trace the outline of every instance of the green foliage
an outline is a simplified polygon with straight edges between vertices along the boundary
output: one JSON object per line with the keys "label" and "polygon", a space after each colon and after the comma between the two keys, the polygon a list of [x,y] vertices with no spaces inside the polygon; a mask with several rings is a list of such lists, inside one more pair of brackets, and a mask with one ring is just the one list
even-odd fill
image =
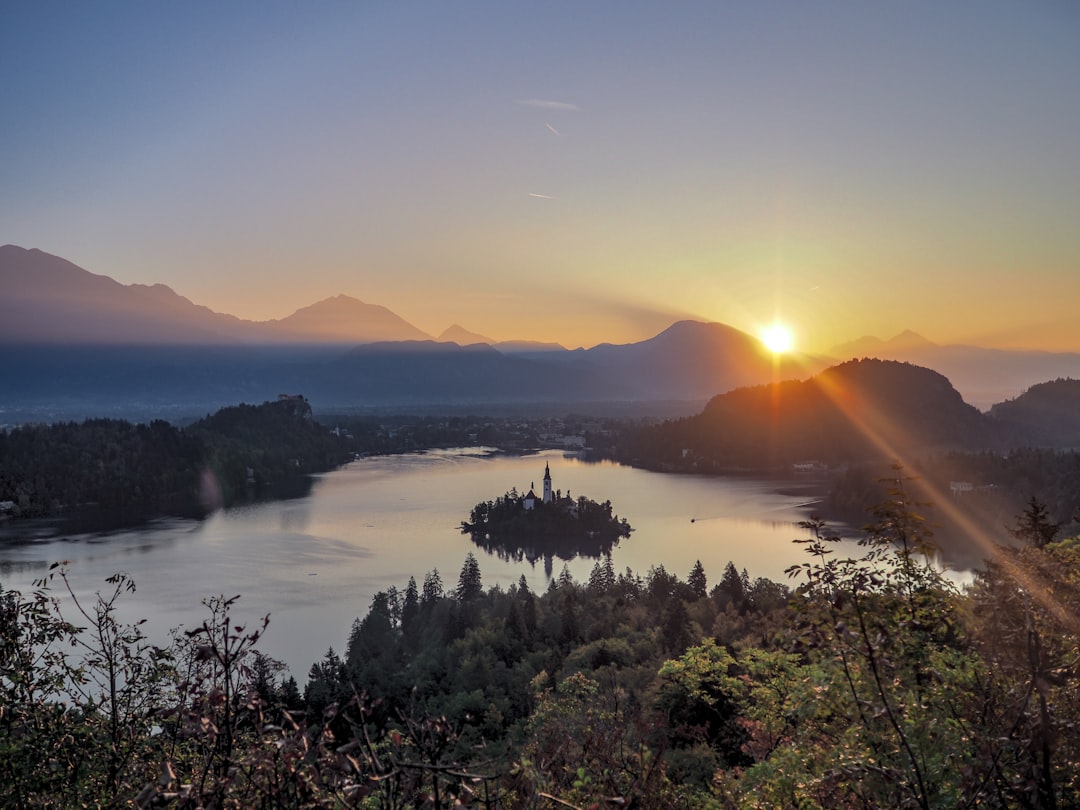
{"label": "green foliage", "polygon": [[103,419],[20,427],[0,432],[0,501],[13,501],[17,517],[52,515],[87,506],[144,513],[194,514],[203,509],[244,499],[287,479],[324,471],[344,462],[348,456],[338,438],[312,420],[307,402],[285,400],[256,406],[242,405],[224,409],[182,430],[160,420],[138,425],[121,420]]}
{"label": "green foliage", "polygon": [[1080,766],[1080,714],[1075,699],[1077,668],[1080,651],[1080,555],[1072,542],[1042,544],[1033,544],[1020,549],[1005,550],[977,576],[971,591],[975,646],[990,669],[977,694],[982,698],[987,736],[983,743],[1000,763],[989,775],[1002,793],[1020,801],[1035,794],[1035,807],[1074,806],[1080,798],[1077,774]]}
{"label": "green foliage", "polygon": [[745,734],[737,720],[736,702],[744,687],[743,681],[733,674],[736,662],[733,656],[711,639],[706,639],[701,645],[691,648],[678,658],[665,662],[659,670],[660,684],[657,704],[666,714],[677,745],[684,748],[694,743],[706,743],[717,755],[718,768],[750,764],[744,752]]}
{"label": "green foliage", "polygon": [[641,729],[620,690],[606,687],[579,672],[561,681],[556,689],[545,688],[536,697],[536,707],[530,718],[517,776],[528,794],[557,799],[559,803],[574,806],[604,802],[619,804],[635,801],[644,806],[661,808],[677,806],[675,792],[665,776],[663,764],[641,737]]}
{"label": "green foliage", "polygon": [[[119,574],[92,605],[81,604],[58,571],[28,597],[0,591],[0,804],[6,807],[73,806],[323,808],[630,806],[655,808],[1070,807],[1080,802],[1080,709],[1075,699],[1080,643],[1080,554],[1074,542],[1036,542],[998,554],[966,592],[957,592],[930,561],[933,541],[901,469],[893,471],[857,558],[838,558],[836,539],[818,519],[809,520],[808,561],[792,568],[799,589],[750,578],[730,564],[708,598],[700,564],[683,581],[656,565],[643,578],[628,570],[616,575],[606,557],[581,584],[565,570],[539,595],[523,579],[507,588],[482,589],[479,560],[469,554],[454,592],[448,596],[437,573],[375,595],[367,614],[355,622],[343,658],[332,650],[311,668],[304,694],[257,647],[268,620],[240,626],[231,618],[236,599],[208,599],[208,620],[164,650],[147,644],[138,627],[117,621],[117,604],[134,586]],[[1035,499],[1014,527],[1019,533],[1047,523]],[[64,583],[64,610],[47,588]]]}

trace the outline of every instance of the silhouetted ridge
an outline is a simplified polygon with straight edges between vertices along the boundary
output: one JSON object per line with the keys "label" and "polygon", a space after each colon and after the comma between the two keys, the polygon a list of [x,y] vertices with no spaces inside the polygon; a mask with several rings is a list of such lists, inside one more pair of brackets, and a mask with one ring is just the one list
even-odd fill
{"label": "silhouetted ridge", "polygon": [[736,389],[712,399],[700,415],[643,431],[643,443],[634,450],[647,462],[655,465],[763,468],[815,459],[830,464],[876,458],[892,459],[914,451],[930,449],[970,449],[994,443],[987,417],[966,403],[945,377],[931,370],[895,361],[862,359],[831,367],[815,377]]}
{"label": "silhouetted ridge", "polygon": [[27,345],[62,345],[81,344],[138,346],[277,343],[355,343],[379,340],[426,339],[430,337],[386,308],[341,295],[306,306],[284,319],[259,322],[247,321],[195,304],[164,285],[122,284],[107,276],[91,273],[66,260],[35,249],[7,245],[0,248],[0,343]]}
{"label": "silhouetted ridge", "polygon": [[1014,442],[1028,445],[1059,448],[1080,447],[1080,379],[1063,378],[1035,385],[1018,397],[995,405],[990,410],[990,416],[1009,432]]}

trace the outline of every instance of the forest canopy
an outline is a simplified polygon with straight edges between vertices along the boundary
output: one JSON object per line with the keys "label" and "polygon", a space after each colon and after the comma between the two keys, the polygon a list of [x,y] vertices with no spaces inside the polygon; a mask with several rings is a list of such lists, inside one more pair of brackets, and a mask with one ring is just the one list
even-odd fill
{"label": "forest canopy", "polygon": [[285,397],[275,402],[227,407],[182,429],[159,419],[143,425],[112,418],[16,427],[0,433],[0,502],[8,502],[14,516],[44,516],[88,506],[179,514],[190,514],[247,498],[286,479],[331,469],[351,457],[338,437],[312,419],[310,406],[303,398]]}
{"label": "forest canopy", "polygon": [[828,525],[812,518],[804,561],[790,569],[792,587],[741,574],[731,562],[711,589],[700,562],[682,579],[662,567],[616,573],[608,556],[596,562],[586,582],[576,582],[565,567],[543,594],[531,591],[524,579],[507,588],[484,586],[480,562],[469,553],[454,587],[435,572],[376,594],[366,615],[356,620],[341,656],[332,649],[311,667],[303,691],[257,648],[269,620],[238,628],[228,616],[235,599],[208,599],[206,621],[165,648],[149,645],[138,626],[121,624],[116,607],[133,585],[119,574],[96,604],[62,609],[50,596],[67,581],[55,570],[34,594],[1,593],[0,652],[0,802],[5,806],[266,807],[552,807],[633,806],[654,808],[1067,807],[1080,802],[1080,715],[1075,697],[1080,628],[1080,552],[1035,498],[1014,521],[1017,549],[1003,549],[960,590],[929,561],[932,541],[899,473],[863,535],[863,556],[841,560]]}

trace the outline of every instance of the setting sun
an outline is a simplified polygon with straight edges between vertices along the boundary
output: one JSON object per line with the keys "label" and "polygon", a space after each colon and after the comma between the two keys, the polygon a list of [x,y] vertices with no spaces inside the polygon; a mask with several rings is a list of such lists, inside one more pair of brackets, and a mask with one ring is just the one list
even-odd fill
{"label": "setting sun", "polygon": [[791,350],[793,346],[793,336],[790,328],[782,324],[776,323],[764,329],[761,335],[761,339],[764,345],[771,351],[778,354],[787,352]]}

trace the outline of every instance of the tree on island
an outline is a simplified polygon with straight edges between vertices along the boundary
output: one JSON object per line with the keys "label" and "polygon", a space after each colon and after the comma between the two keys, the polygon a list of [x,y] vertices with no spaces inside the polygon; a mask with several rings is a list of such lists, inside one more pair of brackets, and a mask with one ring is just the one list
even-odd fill
{"label": "tree on island", "polygon": [[462,522],[461,528],[479,547],[504,559],[534,563],[537,559],[555,557],[566,560],[579,556],[599,558],[609,553],[621,538],[629,537],[632,528],[626,520],[614,515],[611,502],[598,503],[582,496],[575,499],[552,491],[550,487],[550,472],[545,469],[544,499],[537,499],[532,490],[524,497],[512,489],[494,500],[479,503],[471,510],[469,520]]}

